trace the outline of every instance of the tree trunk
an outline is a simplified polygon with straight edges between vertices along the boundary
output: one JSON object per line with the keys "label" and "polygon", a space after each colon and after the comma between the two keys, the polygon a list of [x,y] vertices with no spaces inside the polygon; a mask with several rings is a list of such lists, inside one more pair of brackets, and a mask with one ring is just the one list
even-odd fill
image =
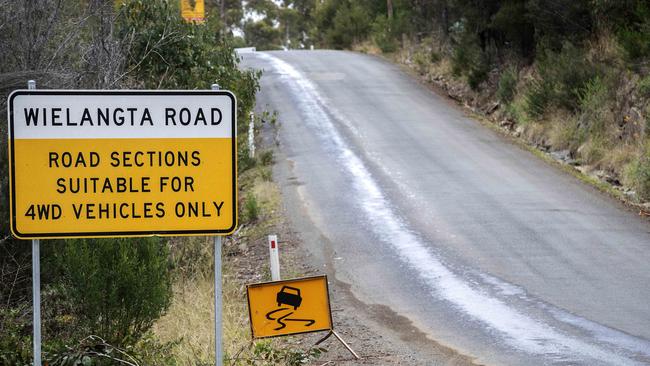
{"label": "tree trunk", "polygon": [[392,0],[387,0],[387,13],[388,19],[392,19],[393,17],[393,7]]}

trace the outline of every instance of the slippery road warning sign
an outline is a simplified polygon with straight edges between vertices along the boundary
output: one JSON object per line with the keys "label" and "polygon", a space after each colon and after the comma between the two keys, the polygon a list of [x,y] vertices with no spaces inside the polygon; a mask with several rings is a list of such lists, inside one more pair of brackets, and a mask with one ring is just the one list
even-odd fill
{"label": "slippery road warning sign", "polygon": [[237,208],[236,167],[236,99],[229,91],[119,91],[21,90],[12,93],[8,100],[11,227],[14,235],[21,238],[88,237],[116,236],[228,234],[235,229]]}
{"label": "slippery road warning sign", "polygon": [[247,290],[250,320],[253,338],[261,338],[328,330],[332,330],[332,324],[327,281],[326,276],[313,277],[248,285]]}

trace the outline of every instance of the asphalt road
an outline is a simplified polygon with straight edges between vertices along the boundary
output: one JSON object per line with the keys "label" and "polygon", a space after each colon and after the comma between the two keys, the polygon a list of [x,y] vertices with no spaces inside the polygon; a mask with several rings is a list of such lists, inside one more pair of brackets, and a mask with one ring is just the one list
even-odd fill
{"label": "asphalt road", "polygon": [[[543,162],[477,122],[391,64],[373,56],[339,51],[293,51],[244,54],[243,66],[264,69],[257,108],[279,111],[279,177],[291,221],[304,237],[309,251],[341,281],[350,284],[352,293],[364,303],[382,305],[403,316],[428,337],[488,365],[650,365],[650,224],[618,203],[572,177]],[[386,323],[386,332],[401,332]]]}

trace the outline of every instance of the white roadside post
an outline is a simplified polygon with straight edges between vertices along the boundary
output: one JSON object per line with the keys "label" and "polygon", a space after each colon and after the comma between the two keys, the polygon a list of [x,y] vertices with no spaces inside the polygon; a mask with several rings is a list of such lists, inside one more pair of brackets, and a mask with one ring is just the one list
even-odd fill
{"label": "white roadside post", "polygon": [[270,258],[270,265],[272,281],[280,281],[281,279],[280,273],[279,252],[279,247],[277,237],[276,235],[269,235],[268,239]]}
{"label": "white roadside post", "polygon": [[[40,289],[40,239],[32,239],[32,268],[33,290],[33,350],[34,366],[41,366],[41,324]],[[28,80],[27,85],[29,90],[36,90],[36,84],[35,80]]]}
{"label": "white roadside post", "polygon": [[251,111],[250,115],[250,119],[248,133],[249,154],[249,158],[254,158],[255,154],[254,129],[254,115]]}
{"label": "white roadside post", "polygon": [[[214,236],[214,299],[215,307],[215,366],[223,366],[222,326],[222,262],[221,258],[222,254],[222,240],[221,236]],[[217,84],[211,84],[211,90],[219,90],[220,86]]]}

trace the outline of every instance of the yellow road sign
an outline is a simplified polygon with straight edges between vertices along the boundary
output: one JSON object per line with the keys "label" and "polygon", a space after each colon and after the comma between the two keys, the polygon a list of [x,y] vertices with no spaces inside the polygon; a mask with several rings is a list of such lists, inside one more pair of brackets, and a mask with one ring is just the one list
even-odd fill
{"label": "yellow road sign", "polygon": [[327,280],[326,276],[313,277],[248,285],[247,290],[250,320],[253,338],[261,338],[321,331],[333,329],[332,323]]}
{"label": "yellow road sign", "polygon": [[234,95],[226,91],[81,91],[23,90],[12,93],[9,98],[9,129],[11,220],[12,233],[20,238],[87,237],[224,234],[232,232],[236,228],[237,210],[236,166],[236,103]]}
{"label": "yellow road sign", "polygon": [[202,23],[205,19],[205,9],[204,0],[181,0],[181,14],[184,19],[188,22]]}

